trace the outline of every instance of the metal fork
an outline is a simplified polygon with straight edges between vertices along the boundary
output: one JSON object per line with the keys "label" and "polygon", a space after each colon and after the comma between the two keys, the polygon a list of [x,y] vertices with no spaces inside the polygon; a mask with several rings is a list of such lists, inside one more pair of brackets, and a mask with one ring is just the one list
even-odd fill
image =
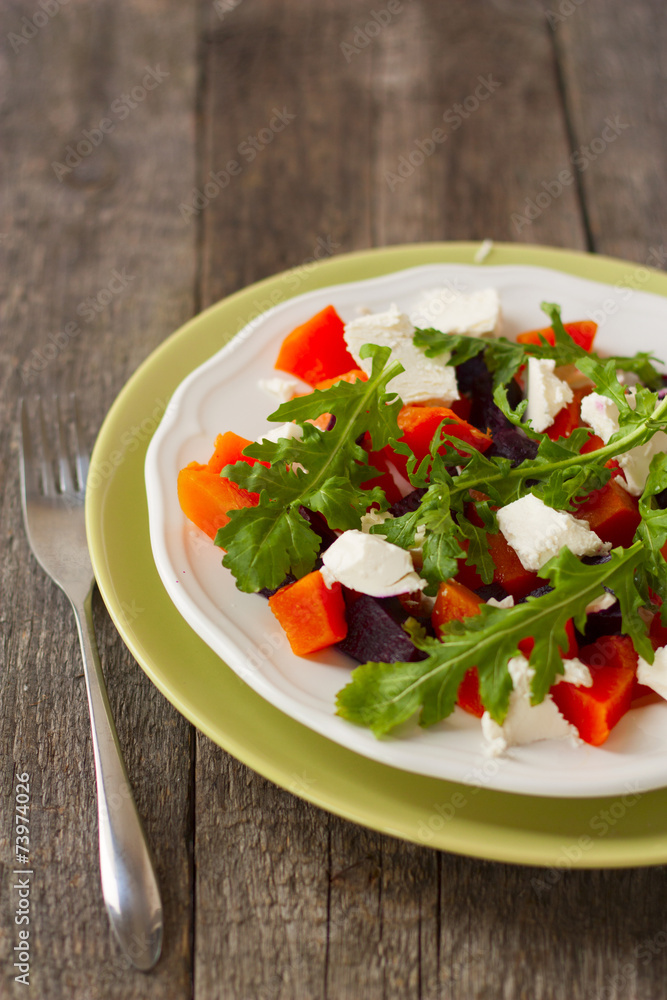
{"label": "metal fork", "polygon": [[[63,421],[61,400],[55,398],[54,448],[47,430],[41,399],[36,400],[37,420],[30,421],[27,405],[21,399],[19,416],[21,432],[20,469],[23,515],[28,539],[36,560],[71,601],[81,646],[91,723],[97,789],[100,861],[102,892],[111,924],[123,952],[137,969],[148,971],[157,963],[162,945],[163,913],[159,889],[146,838],[133,797],[110,708],[95,639],[91,603],[95,580],[87,543],[84,518],[84,498],[89,456],[80,448],[76,404],[73,396],[70,404],[75,416],[69,425]],[[70,439],[73,443],[73,456],[68,445]]]}

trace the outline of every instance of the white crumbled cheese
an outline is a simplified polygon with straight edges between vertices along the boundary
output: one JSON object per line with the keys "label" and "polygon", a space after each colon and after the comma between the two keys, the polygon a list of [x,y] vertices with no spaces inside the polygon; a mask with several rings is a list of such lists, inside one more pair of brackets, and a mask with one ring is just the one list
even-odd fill
{"label": "white crumbled cheese", "polygon": [[383,512],[380,511],[375,508],[372,508],[361,517],[361,530],[367,534],[373,526],[383,524],[386,520],[390,519],[394,516],[387,511]]}
{"label": "white crumbled cheese", "polygon": [[512,595],[509,595],[501,600],[493,598],[489,598],[486,602],[487,605],[501,609],[508,609],[513,607],[515,603]]}
{"label": "white crumbled cheese", "polygon": [[440,400],[446,405],[460,398],[457,385],[455,368],[447,365],[446,358],[427,358],[424,352],[413,344],[414,326],[408,316],[400,312],[394,304],[387,312],[360,316],[345,325],[344,337],[348,348],[358,365],[370,375],[372,368],[372,358],[361,359],[359,353],[362,346],[367,343],[390,347],[392,361],[400,361],[405,371],[389,382],[387,387],[399,394],[404,403],[415,403],[435,399]]}
{"label": "white crumbled cheese", "polygon": [[617,599],[614,594],[605,591],[605,593],[596,598],[586,606],[585,611],[586,615],[594,614],[607,609],[611,607],[615,604]]}
{"label": "white crumbled cheese", "polygon": [[642,684],[649,687],[663,698],[667,700],[667,646],[663,646],[656,650],[653,664],[650,664],[640,656],[638,660],[637,676],[637,680]]}
{"label": "white crumbled cheese", "polygon": [[497,331],[500,313],[500,303],[497,291],[492,288],[465,294],[446,287],[426,291],[422,294],[410,316],[415,326],[421,328],[432,328],[446,334],[463,334],[469,336],[493,335]]}
{"label": "white crumbled cheese", "polygon": [[276,399],[280,402],[288,402],[299,392],[299,383],[293,380],[289,380],[278,377],[268,379],[262,379],[258,380],[258,385],[260,389],[270,396]]}
{"label": "white crumbled cheese", "polygon": [[329,587],[336,581],[353,590],[375,597],[385,597],[414,592],[422,589],[427,585],[414,570],[410,553],[378,536],[355,530],[347,530],[322,554],[322,576]]}
{"label": "white crumbled cheese", "polygon": [[497,516],[500,529],[506,540],[515,550],[524,568],[530,571],[538,571],[551,558],[557,555],[565,545],[577,556],[600,554],[609,550],[610,544],[602,542],[585,521],[574,518],[570,513],[553,510],[532,494],[528,494],[498,510]]}
{"label": "white crumbled cheese", "polygon": [[614,432],[619,431],[619,411],[617,405],[606,396],[593,392],[584,397],[581,404],[581,417],[583,421],[591,426],[595,434],[599,436],[606,445]]}
{"label": "white crumbled cheese", "polygon": [[555,417],[565,405],[569,404],[574,398],[572,389],[569,385],[554,374],[555,360],[530,357],[528,361],[528,403],[526,415],[530,422],[534,431],[543,432],[553,423]]}
{"label": "white crumbled cheese", "polygon": [[482,243],[474,255],[474,262],[480,264],[484,262],[491,252],[493,248],[493,240],[486,238]]}
{"label": "white crumbled cheese", "polygon": [[648,477],[651,460],[656,455],[667,451],[667,433],[658,430],[649,441],[626,452],[617,456],[619,464],[626,478],[618,477],[617,482],[633,496],[639,497],[643,492]]}
{"label": "white crumbled cheese", "polygon": [[281,439],[292,439],[301,440],[303,435],[303,430],[297,423],[290,422],[280,425],[261,437],[258,441],[267,441],[276,443]]}
{"label": "white crumbled cheese", "polygon": [[642,381],[637,373],[625,371],[618,369],[616,373],[619,382],[622,385],[633,387],[639,384]]}
{"label": "white crumbled cheese", "polygon": [[422,550],[424,542],[426,538],[426,524],[420,524],[415,528],[414,541],[411,551]]}
{"label": "white crumbled cheese", "polygon": [[[648,442],[615,456],[626,478],[618,477],[617,483],[633,496],[641,496],[647,481],[651,460],[656,455],[667,451],[667,434],[663,431],[657,431]],[[614,433],[619,430],[619,410],[615,403],[606,397],[596,393],[592,393],[583,399],[581,409],[582,418],[606,444]],[[632,388],[629,393],[628,404],[633,406]]]}
{"label": "white crumbled cheese", "polygon": [[563,659],[564,674],[557,676],[556,683],[567,682],[578,686],[591,687],[593,683],[593,679],[588,666],[577,658]]}
{"label": "white crumbled cheese", "polygon": [[542,702],[536,705],[531,705],[530,683],[535,672],[525,657],[517,656],[509,660],[508,668],[513,684],[513,689],[510,695],[508,711],[502,726],[495,722],[487,711],[482,717],[482,730],[485,741],[484,752],[490,756],[499,756],[505,752],[508,747],[522,745],[545,739],[564,739],[569,738],[579,742],[579,736],[575,727],[564,719],[550,695],[548,693]]}

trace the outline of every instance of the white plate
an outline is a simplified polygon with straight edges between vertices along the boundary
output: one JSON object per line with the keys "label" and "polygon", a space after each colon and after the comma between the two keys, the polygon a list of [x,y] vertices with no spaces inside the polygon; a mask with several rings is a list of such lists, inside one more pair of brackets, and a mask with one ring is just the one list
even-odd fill
{"label": "white plate", "polygon": [[277,407],[258,386],[258,379],[279,375],[272,367],[285,334],[330,303],[346,321],[356,316],[359,305],[380,312],[392,303],[409,312],[421,291],[444,285],[466,292],[492,286],[500,292],[505,336],[549,323],[539,307],[543,300],[560,303],[565,321],[591,317],[601,323],[596,346],[602,353],[632,353],[640,349],[666,354],[667,299],[648,293],[616,288],[550,270],[526,266],[479,267],[449,264],[418,267],[368,280],[313,291],[275,307],[244,328],[232,342],[186,378],[175,393],[149,447],[146,460],[146,477],[152,550],[161,580],[179,612],[203,640],[249,685],[272,704],[315,731],[363,755],[407,771],[524,794],[573,797],[609,795],[667,786],[667,703],[653,704],[630,710],[602,748],[547,741],[511,750],[505,758],[490,761],[483,756],[480,723],[459,709],[445,721],[425,731],[415,726],[382,740],[334,715],[335,696],[356,664],[332,649],[304,659],[295,656],[263,597],[239,593],[230,572],[221,567],[222,553],[182,515],[176,492],[177,471],[190,461],[208,461],[216,434],[230,430],[253,440],[267,429],[266,417]]}

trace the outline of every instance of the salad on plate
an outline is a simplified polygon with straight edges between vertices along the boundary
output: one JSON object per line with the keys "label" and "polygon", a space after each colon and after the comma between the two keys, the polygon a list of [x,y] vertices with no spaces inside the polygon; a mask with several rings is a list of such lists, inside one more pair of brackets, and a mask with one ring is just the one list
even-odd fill
{"label": "salad on plate", "polygon": [[220,433],[208,463],[191,462],[177,476],[182,511],[224,552],[223,563],[242,592],[263,594],[298,657],[336,646],[359,664],[337,698],[338,715],[383,737],[417,715],[425,728],[447,718],[458,708],[479,717],[485,751],[492,755],[540,739],[568,739],[600,746],[632,704],[667,696],[667,404],[662,377],[648,353],[603,358],[594,351],[596,324],[589,319],[563,323],[557,305],[542,304],[550,325],[508,339],[501,335],[500,297],[492,287],[464,295],[445,288],[425,292],[409,314],[394,307],[343,322],[332,304],[293,330],[283,341],[274,367],[281,372],[262,386],[280,401],[265,435],[253,443],[230,428]]}

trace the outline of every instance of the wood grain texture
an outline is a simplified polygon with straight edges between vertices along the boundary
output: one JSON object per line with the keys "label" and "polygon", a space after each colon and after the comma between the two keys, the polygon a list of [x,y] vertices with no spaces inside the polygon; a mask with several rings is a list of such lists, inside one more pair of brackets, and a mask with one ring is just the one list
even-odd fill
{"label": "wood grain texture", "polygon": [[[20,519],[13,421],[18,394],[76,387],[90,438],[123,383],[145,356],[194,311],[261,277],[292,266],[284,297],[298,290],[300,270],[316,257],[377,245],[423,240],[485,238],[595,249],[642,262],[660,241],[664,210],[660,187],[665,159],[664,25],[658,0],[563,3],[479,0],[464,4],[406,0],[379,31],[365,29],[385,4],[356,0],[203,0],[167,5],[147,0],[71,0],[24,44],[9,40],[37,8],[23,0],[5,9],[0,74],[3,83],[0,214],[1,293],[0,386],[1,623],[0,738],[3,794],[0,800],[0,953],[8,956],[14,942],[10,872],[13,768],[33,775],[34,915],[33,996],[76,1000],[142,998],[265,1000],[363,998],[593,1000],[651,1000],[666,995],[665,869],[594,872],[525,868],[475,861],[396,841],[324,813],[299,798],[308,794],[307,762],[285,791],[247,769],[188,726],[138,670],[98,601],[96,623],[113,708],[138,802],[157,856],[167,917],[164,959],[150,977],[125,969],[110,936],[99,889],[94,792],[85,695],[68,606],[30,558]],[[106,115],[115,128],[59,182],[54,168]],[[630,125],[581,171],[571,159],[617,115]],[[169,75],[137,102],[130,93],[158,65]],[[0,996],[22,996],[6,960],[0,973]],[[123,93],[137,105],[122,118]],[[574,175],[558,192],[560,172]]]}
{"label": "wood grain texture", "polygon": [[[165,957],[154,975],[145,977],[128,968],[111,937],[100,889],[96,811],[88,713],[79,651],[69,605],[31,558],[21,523],[15,421],[18,395],[76,389],[89,441],[118,391],[141,360],[193,310],[194,244],[179,218],[172,191],[175,180],[194,175],[195,23],[193,8],[129,0],[123,4],[74,2],[29,27],[38,5],[26,2],[4,6],[2,52],[3,106],[1,239],[2,265],[2,391],[0,395],[0,501],[2,508],[2,670],[0,674],[0,726],[2,753],[1,845],[0,996],[32,995],[46,1000],[186,996],[190,987],[191,729],[149,682],[127,652],[98,600],[96,618],[101,657],[127,765],[157,862],[166,911]],[[28,771],[32,778],[31,853],[35,874],[31,904],[31,989],[15,982],[10,955],[16,940],[12,884],[13,770]],[[149,67],[158,73],[153,91],[141,87]],[[103,117],[114,125],[108,134],[98,130]],[[30,36],[25,44],[17,39],[23,27]]]}
{"label": "wood grain texture", "polygon": [[562,67],[565,96],[572,124],[573,156],[584,195],[592,243],[596,251],[663,268],[667,261],[665,250],[653,256],[650,248],[662,248],[667,217],[664,194],[665,141],[667,60],[665,55],[667,36],[664,6],[657,0],[634,5],[588,0],[567,17],[553,21],[554,36]]}

